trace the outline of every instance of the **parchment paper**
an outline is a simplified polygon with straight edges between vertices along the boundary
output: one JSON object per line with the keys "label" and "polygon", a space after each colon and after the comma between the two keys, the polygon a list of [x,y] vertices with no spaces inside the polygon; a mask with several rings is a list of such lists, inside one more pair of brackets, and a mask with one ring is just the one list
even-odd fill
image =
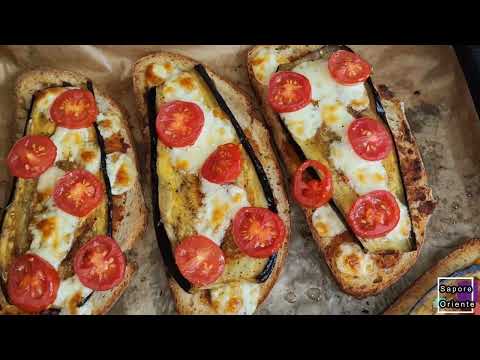
{"label": "parchment paper", "polygon": [[[333,280],[325,263],[317,250],[299,208],[292,205],[293,228],[287,261],[280,278],[264,304],[259,307],[257,314],[376,314],[381,312],[404,290],[436,261],[467,239],[480,235],[480,144],[480,124],[463,75],[452,49],[446,46],[370,46],[351,46],[374,66],[374,80],[376,84],[385,84],[406,103],[407,115],[421,150],[434,193],[439,203],[428,228],[426,242],[418,262],[399,282],[376,297],[358,300],[342,293]],[[146,147],[136,112],[132,90],[131,71],[133,63],[142,56],[160,49],[175,51],[206,63],[220,74],[236,82],[251,94],[245,67],[245,52],[250,46],[193,46],[0,46],[0,204],[5,204],[10,188],[10,180],[4,159],[14,141],[19,137],[24,124],[14,124],[13,88],[15,78],[25,70],[46,66],[80,72],[89,77],[126,108],[129,114],[142,168],[140,173],[145,174]],[[140,267],[131,285],[112,310],[111,314],[175,314],[150,216],[147,230],[143,239],[136,244],[134,255]],[[150,190],[147,186],[149,179],[143,176],[144,192],[150,209]]]}

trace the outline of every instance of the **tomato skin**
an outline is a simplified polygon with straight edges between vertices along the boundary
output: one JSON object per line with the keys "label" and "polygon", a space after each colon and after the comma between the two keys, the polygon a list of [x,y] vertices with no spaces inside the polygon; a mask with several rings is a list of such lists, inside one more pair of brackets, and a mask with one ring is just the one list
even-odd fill
{"label": "tomato skin", "polygon": [[354,233],[363,238],[368,239],[381,237],[393,230],[398,223],[400,218],[400,210],[395,198],[390,192],[382,190],[376,190],[361,196],[354,202],[348,214],[348,221]]}
{"label": "tomato skin", "polygon": [[268,101],[274,110],[279,113],[284,113],[297,111],[308,105],[311,101],[311,86],[309,80],[301,74],[290,71],[282,71],[274,74],[269,81],[268,96]]}
{"label": "tomato skin", "polygon": [[244,207],[237,212],[233,220],[232,230],[234,241],[240,250],[251,257],[258,258],[265,258],[270,256],[279,250],[282,245],[286,235],[286,230],[285,225],[280,217],[268,209],[256,207]]}
{"label": "tomato skin", "polygon": [[215,243],[207,237],[199,235],[194,235],[183,239],[175,249],[175,260],[178,267],[183,276],[191,283],[198,286],[204,286],[212,283],[217,280],[224,271],[225,263],[225,258],[222,249]]}
{"label": "tomato skin", "polygon": [[91,126],[96,120],[98,112],[94,96],[90,91],[82,89],[72,89],[64,92],[57,97],[51,106],[50,113],[52,120],[59,126],[71,129],[77,129]]}
{"label": "tomato skin", "polygon": [[[33,254],[26,254],[16,258],[10,266],[8,271],[7,290],[10,301],[16,306],[22,310],[29,313],[37,313],[46,309],[55,301],[60,282],[59,276],[56,270],[49,263],[38,256]],[[32,295],[32,291],[37,293]]]}
{"label": "tomato skin", "polygon": [[172,147],[183,147],[193,145],[199,137],[204,125],[204,115],[202,110],[196,103],[177,100],[162,105],[159,109],[156,120],[157,137],[167,146]]}
{"label": "tomato skin", "polygon": [[[328,168],[319,162],[314,160],[307,160],[297,169],[294,175],[292,187],[295,200],[301,205],[308,208],[316,208],[320,207],[329,201],[333,195],[333,186],[332,175]],[[310,167],[317,169],[322,174],[321,179],[322,180],[312,179],[305,182],[304,178],[305,171]]]}
{"label": "tomato skin", "polygon": [[354,120],[350,125],[347,132],[349,141],[356,154],[365,160],[376,161],[385,159],[392,150],[393,146],[391,137],[385,127],[378,121],[367,117],[366,117],[365,117]]}
{"label": "tomato skin", "polygon": [[329,57],[328,64],[328,68],[330,73],[337,83],[344,85],[352,85],[363,82],[368,79],[371,73],[371,65],[358,55],[352,52],[344,50],[338,50]]}
{"label": "tomato skin", "polygon": [[241,172],[243,161],[241,150],[239,145],[231,143],[228,144],[220,145],[206,160],[201,169],[201,173],[202,177],[211,182],[218,184],[226,184],[234,182],[237,179]]}
{"label": "tomato skin", "polygon": [[97,177],[91,173],[85,170],[73,170],[60,178],[55,185],[53,193],[53,198],[56,206],[69,214],[79,217],[83,217],[87,215],[100,204],[104,196],[105,189],[103,185]]}
{"label": "tomato skin", "polygon": [[20,139],[14,144],[7,157],[7,164],[12,175],[17,177],[26,179],[37,178],[49,168],[51,167],[55,160],[57,152],[57,148],[51,139],[47,136],[33,135],[29,135]]}
{"label": "tomato skin", "polygon": [[108,236],[100,235],[91,239],[80,248],[76,253],[74,259],[74,270],[83,285],[95,291],[103,291],[111,289],[120,284],[124,277],[126,265],[125,257],[116,241]]}

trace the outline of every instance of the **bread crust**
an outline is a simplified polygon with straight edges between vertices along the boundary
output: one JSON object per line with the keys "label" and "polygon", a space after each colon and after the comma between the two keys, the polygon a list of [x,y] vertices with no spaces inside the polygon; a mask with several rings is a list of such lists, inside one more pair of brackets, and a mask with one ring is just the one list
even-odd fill
{"label": "bread crust", "polygon": [[[401,254],[399,258],[395,259],[395,264],[386,268],[379,268],[373,280],[368,282],[358,281],[341,273],[336,267],[334,256],[336,250],[342,243],[354,242],[350,233],[337,236],[327,245],[317,232],[312,223],[312,209],[302,208],[311,232],[331,271],[340,288],[345,292],[357,298],[362,298],[377,294],[393,284],[412,267],[416,260],[424,242],[426,225],[436,205],[431,189],[428,185],[424,164],[404,112],[403,104],[390,93],[387,88],[379,93],[398,151],[400,168],[402,174],[413,227],[416,237],[416,250]],[[268,88],[265,82],[259,81],[255,75],[253,65],[254,55],[258,52],[268,48],[276,47],[277,54],[292,61],[302,57],[313,51],[319,50],[323,45],[310,45],[306,46],[298,45],[266,46],[260,45],[254,47],[248,51],[246,61],[249,80],[259,100],[264,117],[286,169],[290,178],[301,163],[294,149],[287,139],[276,114],[267,101],[267,92]],[[371,255],[376,261],[385,262],[379,255]]]}
{"label": "bread crust", "polygon": [[404,315],[409,313],[416,304],[437,282],[437,278],[448,276],[456,271],[466,268],[472,265],[480,259],[480,239],[477,238],[468,240],[444,258],[438,262],[425,273],[416,280],[411,287],[406,290],[390,307],[385,310],[384,315]]}
{"label": "bread crust", "polygon": [[[128,286],[138,266],[128,252],[142,236],[146,228],[147,222],[147,213],[139,176],[137,176],[136,180],[131,189],[125,193],[123,206],[128,210],[123,218],[113,225],[113,236],[117,241],[127,257],[127,265],[123,281],[113,289],[101,292],[94,292],[89,300],[92,304],[92,314],[106,314],[119,298]],[[25,72],[18,77],[15,85],[16,121],[18,125],[24,126],[33,94],[37,91],[52,86],[61,86],[64,81],[76,86],[85,85],[89,79],[77,73],[55,69],[44,68]],[[94,85],[95,96],[101,107],[107,108],[119,114],[122,124],[122,136],[129,147],[127,154],[133,156],[138,175],[138,159],[135,150],[135,146],[129,125],[126,111],[98,88]],[[20,312],[14,306],[6,304],[4,297],[0,302],[0,314],[8,314]]]}
{"label": "bread crust", "polygon": [[[259,304],[263,302],[278,278],[287,255],[287,246],[291,229],[288,200],[285,191],[284,179],[271,142],[268,132],[265,128],[261,119],[248,95],[240,88],[212,71],[204,65],[211,77],[241,126],[246,133],[247,138],[252,145],[269,178],[277,205],[279,214],[286,226],[287,233],[285,243],[279,251],[274,269],[267,281],[261,285]],[[138,60],[134,67],[133,75],[134,91],[138,109],[146,128],[148,123],[147,112],[147,104],[145,100],[145,95],[148,88],[145,73],[148,66],[153,63],[171,62],[182,69],[189,70],[199,62],[187,57],[178,54],[167,52],[159,52],[144,57]],[[216,314],[215,310],[205,298],[205,292],[199,292],[195,294],[186,293],[176,282],[173,278],[169,277],[169,283],[173,296],[177,312],[181,314]]]}

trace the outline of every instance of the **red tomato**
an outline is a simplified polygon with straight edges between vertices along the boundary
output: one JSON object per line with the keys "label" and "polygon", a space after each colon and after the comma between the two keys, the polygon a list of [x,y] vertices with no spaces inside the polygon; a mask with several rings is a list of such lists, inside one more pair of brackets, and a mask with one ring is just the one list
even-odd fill
{"label": "red tomato", "polygon": [[243,161],[241,150],[239,145],[231,143],[228,144],[220,145],[207,159],[203,165],[201,171],[202,177],[211,182],[219,184],[225,184],[234,182],[240,174]]}
{"label": "red tomato", "polygon": [[7,157],[7,164],[12,175],[21,178],[29,179],[38,177],[50,167],[55,161],[57,149],[55,145],[48,136],[30,135],[20,139],[14,144]]}
{"label": "red tomato", "polygon": [[268,96],[269,103],[276,112],[281,113],[293,112],[301,109],[309,104],[311,100],[311,88],[309,80],[301,74],[289,71],[282,71],[274,74],[269,81]]}
{"label": "red tomato", "polygon": [[331,75],[337,82],[343,85],[350,85],[362,82],[368,79],[371,73],[371,65],[358,55],[352,52],[343,50],[338,50],[330,56],[328,63],[328,67]]}
{"label": "red tomato", "polygon": [[180,271],[187,280],[193,284],[200,286],[205,286],[217,280],[224,271],[225,263],[224,253],[218,245],[208,238],[200,235],[195,235],[183,239],[175,249],[175,260]]}
{"label": "red tomato", "polygon": [[90,240],[79,249],[75,255],[74,260],[74,270],[80,281],[83,285],[93,290],[100,291],[108,290],[115,287],[123,280],[126,264],[125,257],[116,241],[110,237],[101,235],[95,237]]}
{"label": "red tomato", "polygon": [[47,262],[38,256],[33,254],[26,254],[16,258],[10,266],[8,271],[7,290],[10,301],[19,308],[30,313],[36,313],[46,309],[55,301],[60,281],[57,271]]}
{"label": "red tomato", "polygon": [[72,215],[79,217],[85,216],[98,206],[104,196],[104,189],[103,185],[95,175],[85,170],[75,170],[66,174],[57,181],[54,188],[53,197],[56,206],[62,210]]}
{"label": "red tomato", "polygon": [[[328,168],[319,162],[314,160],[306,160],[295,172],[293,180],[293,194],[296,201],[304,207],[313,208],[317,208],[325,204],[332,198],[333,188],[332,175]],[[304,177],[306,171],[310,166],[321,173],[321,180],[311,179],[306,181]]]}
{"label": "red tomato", "polygon": [[353,205],[348,214],[348,220],[354,232],[359,236],[367,239],[380,237],[385,235],[395,228],[399,221],[400,213],[399,207],[394,197],[390,192],[382,190],[373,191],[358,198]]}
{"label": "red tomato", "polygon": [[281,246],[285,238],[286,232],[285,226],[282,220],[279,216],[268,209],[264,208],[250,207],[244,207],[237,212],[233,221],[233,238],[239,249],[250,257],[261,258],[269,257],[277,251]]}
{"label": "red tomato", "polygon": [[193,145],[199,136],[204,124],[204,115],[202,109],[196,103],[181,101],[172,101],[161,106],[158,112],[156,120],[156,128],[158,137],[166,146],[173,147],[183,147]]}
{"label": "red tomato", "polygon": [[355,152],[361,157],[366,160],[375,161],[385,159],[392,149],[392,140],[386,129],[379,121],[365,117],[357,119],[351,123],[348,129],[348,138]]}
{"label": "red tomato", "polygon": [[96,104],[93,94],[89,91],[81,89],[73,89],[64,92],[57,97],[51,106],[50,113],[51,117],[55,123],[59,126],[71,129],[77,129],[91,126],[96,120],[98,114],[98,110]]}

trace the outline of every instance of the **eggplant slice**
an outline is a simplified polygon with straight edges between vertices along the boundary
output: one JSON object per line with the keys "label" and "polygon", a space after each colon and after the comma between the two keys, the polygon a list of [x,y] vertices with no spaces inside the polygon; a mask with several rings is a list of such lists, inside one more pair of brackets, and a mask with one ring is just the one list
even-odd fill
{"label": "eggplant slice", "polygon": [[[221,108],[229,118],[231,123],[235,129],[236,133],[240,140],[243,147],[249,156],[262,186],[263,191],[268,204],[268,208],[274,213],[278,214],[278,211],[276,201],[273,195],[273,191],[262,165],[258,159],[242,128],[229,108],[222,96],[217,89],[213,81],[208,74],[203,65],[197,64],[194,68],[205,82]],[[257,277],[257,282],[261,283],[266,281],[270,275],[275,265],[277,255],[273,254],[269,259],[263,270]]]}
{"label": "eggplant slice", "polygon": [[[152,190],[153,214],[155,230],[158,244],[161,251],[164,262],[169,273],[184,291],[189,292],[193,289],[192,285],[180,272],[174,258],[172,246],[163,222],[160,211],[158,199],[159,180],[157,172],[157,148],[158,140],[156,136],[156,103],[157,92],[155,85],[147,91],[146,98],[149,130],[151,135],[151,154],[150,165],[152,184]],[[194,70],[207,86],[219,106],[228,117],[244,149],[247,153],[253,165],[256,174],[260,182],[269,209],[273,212],[278,213],[276,201],[273,195],[273,191],[265,171],[257,157],[243,130],[207,72],[203,65],[198,64],[194,66]],[[277,254],[273,254],[268,260],[260,274],[255,278],[259,284],[267,281],[275,267]]]}
{"label": "eggplant slice", "polygon": [[[100,167],[107,195],[107,229],[106,233],[108,236],[112,236],[112,230],[113,216],[112,218],[113,204],[111,186],[107,171],[106,162],[106,154],[104,140],[100,133],[96,121],[94,124],[94,128],[97,140],[100,150]],[[17,186],[18,178],[14,177],[9,198],[3,210],[0,223],[2,231],[3,231],[4,222],[7,211],[15,196]],[[23,136],[27,135],[28,126],[31,118],[35,102],[35,93],[32,97],[22,137]],[[6,290],[6,269],[4,269],[0,282],[1,287],[4,295],[7,299],[8,294]],[[41,313],[45,315],[58,315],[61,310],[53,307]],[[63,87],[70,87],[73,85],[67,82],[62,82],[62,85],[51,85],[42,89],[43,90],[50,88]],[[79,302],[78,307],[84,306],[94,293],[94,290],[90,294]],[[95,97],[92,81],[88,80],[86,84],[86,89],[92,93]],[[36,180],[34,180],[34,184],[36,184]]]}
{"label": "eggplant slice", "polygon": [[[339,50],[343,50],[355,53],[352,49],[343,45],[326,45],[318,50],[310,53],[292,62],[278,67],[276,71],[290,70],[301,63],[325,58],[332,53]],[[394,138],[392,131],[388,123],[385,112],[380,97],[373,84],[370,76],[365,83],[367,94],[372,94],[375,104],[376,113],[390,133],[393,140]],[[308,159],[301,147],[296,141],[284,121],[277,115],[278,119],[287,138],[299,158],[302,162]],[[344,214],[339,208],[339,206],[333,197],[329,202],[329,204],[339,217],[344,225],[350,232],[358,244],[366,251],[362,243],[357,237],[346,220]],[[407,195],[403,178],[404,176],[399,161],[399,157],[397,145],[395,141],[393,141],[397,166],[399,170],[403,194],[406,197]],[[409,243],[411,244],[411,250],[416,250],[416,235],[411,226]],[[407,207],[410,220],[412,220],[408,199],[407,197],[405,203]],[[313,170],[308,172],[313,178],[318,179],[318,174]]]}
{"label": "eggplant slice", "polygon": [[152,200],[152,208],[155,230],[158,244],[166,267],[169,273],[176,281],[183,290],[187,292],[191,290],[192,286],[188,280],[181,274],[175,261],[171,244],[160,213],[159,202],[159,181],[157,171],[157,149],[156,124],[156,87],[151,87],[147,94],[147,102],[149,127],[151,142],[151,147],[150,152],[151,156],[150,160]]}

